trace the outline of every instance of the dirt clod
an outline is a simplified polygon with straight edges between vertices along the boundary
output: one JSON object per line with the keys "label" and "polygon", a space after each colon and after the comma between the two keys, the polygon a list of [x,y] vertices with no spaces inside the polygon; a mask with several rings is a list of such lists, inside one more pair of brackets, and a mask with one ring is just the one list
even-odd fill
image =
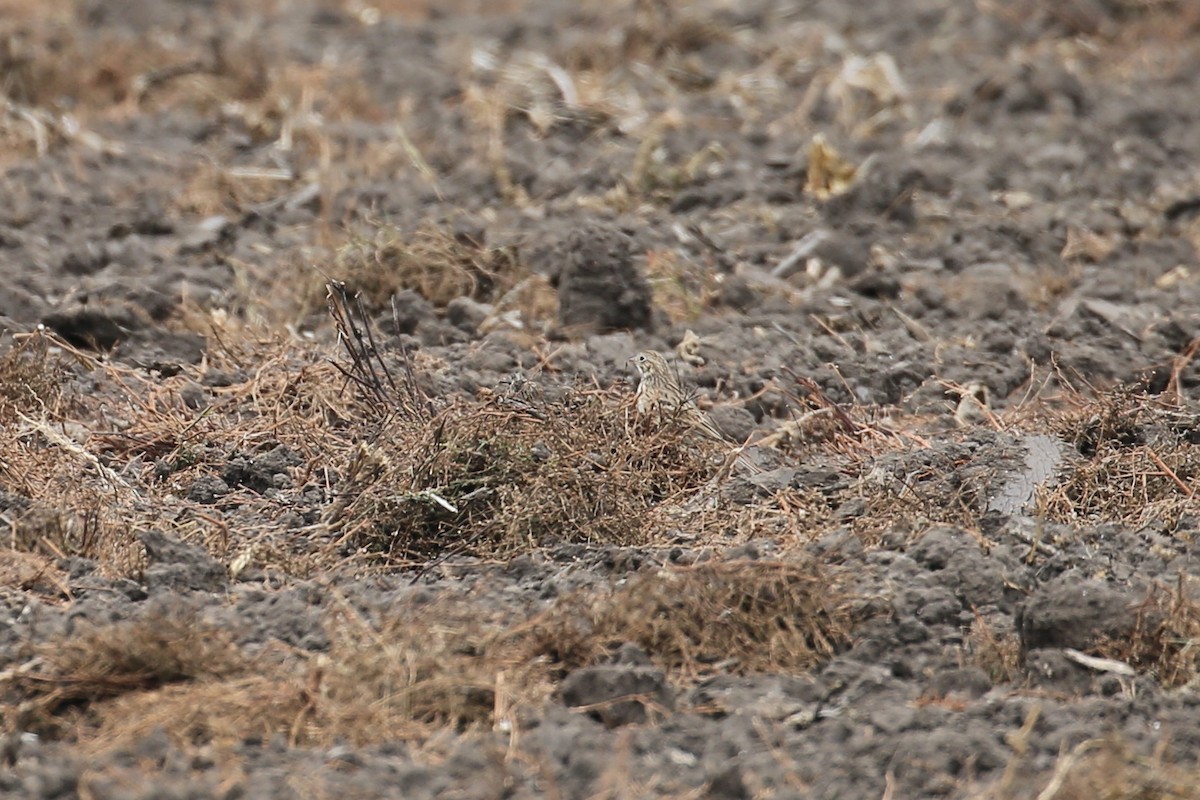
{"label": "dirt clod", "polygon": [[570,233],[565,246],[565,260],[559,276],[559,301],[558,320],[564,327],[589,329],[602,333],[616,330],[646,328],[651,325],[651,308],[649,287],[633,261],[632,244],[624,233],[605,226],[599,226]]}

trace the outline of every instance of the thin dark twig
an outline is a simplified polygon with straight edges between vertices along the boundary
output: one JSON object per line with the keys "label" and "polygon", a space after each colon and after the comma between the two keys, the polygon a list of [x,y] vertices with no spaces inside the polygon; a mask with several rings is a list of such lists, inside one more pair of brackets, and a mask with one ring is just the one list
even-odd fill
{"label": "thin dark twig", "polygon": [[350,360],[349,369],[333,361],[335,367],[349,380],[354,382],[367,393],[375,395],[377,402],[386,400],[378,383],[364,380],[364,375],[369,375],[369,370],[364,362],[368,356],[361,346],[361,336],[350,317],[345,286],[339,282],[331,281],[326,284],[328,309],[337,329],[339,341],[343,344]]}
{"label": "thin dark twig", "polygon": [[361,293],[357,293],[354,297],[358,318],[363,322],[362,329],[366,334],[366,340],[369,347],[369,353],[377,357],[371,361],[373,375],[376,364],[379,371],[386,379],[393,396],[399,396],[399,391],[389,369],[384,361],[378,357],[379,350],[375,341],[372,327],[369,323],[362,300]]}
{"label": "thin dark twig", "polygon": [[339,333],[339,338],[346,350],[351,362],[350,370],[340,370],[372,396],[377,402],[386,407],[392,407],[394,395],[389,396],[380,377],[376,364],[378,353],[363,334],[363,328],[369,329],[365,316],[361,316],[362,306],[358,305],[362,326],[356,323],[345,284],[339,281],[331,281],[326,284],[330,312]]}
{"label": "thin dark twig", "polygon": [[386,414],[397,412],[406,417],[422,415],[431,418],[433,414],[432,404],[420,387],[413,370],[407,349],[401,344],[401,355],[405,373],[403,387],[398,385],[381,354],[360,295],[351,296],[343,282],[329,279],[326,284],[328,308],[350,362],[347,366],[333,362],[334,367],[364,392]]}

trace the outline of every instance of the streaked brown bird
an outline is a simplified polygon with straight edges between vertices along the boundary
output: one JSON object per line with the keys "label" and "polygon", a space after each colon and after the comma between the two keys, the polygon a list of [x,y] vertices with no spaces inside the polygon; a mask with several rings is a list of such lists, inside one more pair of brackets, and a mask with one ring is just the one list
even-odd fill
{"label": "streaked brown bird", "polygon": [[[636,410],[643,415],[655,415],[662,419],[677,419],[686,426],[709,439],[728,444],[736,444],[717,427],[708,414],[696,406],[692,398],[682,387],[677,377],[664,357],[653,351],[641,351],[629,359],[637,368],[640,378],[636,393]],[[761,468],[738,450],[735,464],[748,472],[762,472]]]}
{"label": "streaked brown bird", "polygon": [[642,351],[631,358],[639,372],[640,380],[636,393],[636,406],[638,413],[643,415],[656,414],[663,418],[674,418],[704,435],[719,441],[730,441],[721,432],[706,413],[697,407],[690,396],[685,392],[666,360],[658,353],[651,351]]}

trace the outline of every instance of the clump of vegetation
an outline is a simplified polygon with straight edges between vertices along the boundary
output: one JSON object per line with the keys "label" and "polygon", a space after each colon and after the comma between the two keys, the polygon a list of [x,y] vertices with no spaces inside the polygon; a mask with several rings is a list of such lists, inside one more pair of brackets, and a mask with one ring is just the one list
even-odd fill
{"label": "clump of vegetation", "polygon": [[1194,591],[1188,587],[1188,579],[1181,575],[1176,586],[1172,588],[1159,584],[1154,585],[1136,610],[1134,627],[1128,636],[1100,641],[1094,649],[1097,655],[1129,664],[1140,673],[1151,673],[1164,687],[1178,687],[1192,683],[1200,677],[1200,655],[1193,644],[1200,638],[1200,603],[1194,599]]}
{"label": "clump of vegetation", "polygon": [[36,646],[33,658],[21,667],[5,672],[6,686],[0,687],[9,706],[6,718],[20,729],[59,735],[71,729],[80,715],[86,715],[95,703],[128,694],[141,692],[176,683],[223,677],[244,671],[248,663],[225,632],[201,623],[194,613],[184,608],[147,614],[136,620],[86,629],[64,638]]}
{"label": "clump of vegetation", "polygon": [[456,402],[427,419],[392,420],[373,444],[356,447],[348,461],[335,517],[329,519],[355,548],[377,554],[392,563],[417,563],[449,551],[499,557],[556,542],[591,542],[626,545],[645,542],[652,532],[647,523],[658,506],[680,502],[701,489],[716,470],[711,446],[681,440],[681,431],[668,427],[657,430],[637,429],[623,399],[606,390],[574,389],[555,400],[494,396],[488,403]]}
{"label": "clump of vegetation", "polygon": [[1194,444],[1200,440],[1195,411],[1147,393],[1134,386],[1121,386],[1094,398],[1071,394],[1067,406],[1051,419],[1050,428],[1065,440],[1071,442],[1082,457],[1042,498],[1043,512],[1052,520],[1073,523],[1107,521],[1139,526],[1154,523],[1173,529],[1194,505],[1195,488],[1200,477],[1200,456]]}
{"label": "clump of vegetation", "polygon": [[1010,732],[1004,736],[1014,752],[1000,779],[989,784],[973,787],[963,796],[977,800],[998,800],[1026,796],[1051,797],[1066,800],[1090,800],[1096,798],[1169,798],[1181,800],[1200,800],[1200,775],[1194,765],[1182,766],[1172,761],[1168,737],[1164,737],[1149,756],[1139,754],[1121,735],[1089,738],[1062,752],[1052,769],[1031,769],[1031,756],[1038,751],[1030,747],[1030,740],[1040,717],[1041,706],[1034,706],[1019,729]]}
{"label": "clump of vegetation", "polygon": [[680,427],[638,425],[629,392],[561,386],[548,393],[518,374],[480,399],[433,403],[403,353],[400,375],[378,351],[360,298],[352,298],[344,284],[329,284],[329,306],[349,358],[342,371],[358,390],[361,417],[373,419],[377,430],[348,449],[325,521],[342,535],[339,544],[394,564],[420,564],[432,557],[454,554],[503,557],[555,542],[598,542],[627,545],[648,541],[659,515],[704,508],[697,496],[717,490],[708,484],[722,465],[720,445],[686,436]]}
{"label": "clump of vegetation", "polygon": [[804,672],[833,657],[847,642],[853,623],[848,608],[849,594],[838,586],[836,579],[812,562],[736,560],[707,562],[690,567],[640,571],[620,587],[600,596],[590,595],[567,599],[552,613],[546,647],[560,660],[578,665],[590,662],[624,642],[634,642],[674,679],[689,682],[713,673]]}
{"label": "clump of vegetation", "polygon": [[208,626],[186,607],[150,613],[130,621],[92,628],[37,645],[26,663],[0,673],[0,710],[9,730],[30,730],[99,750],[127,746],[159,728],[180,744],[219,744],[282,735],[293,745],[327,746],[336,742],[426,741],[440,731],[484,732],[501,725],[517,728],[516,713],[545,703],[567,671],[600,661],[622,642],[637,642],[677,683],[688,685],[712,673],[768,671],[806,672],[828,659],[847,642],[851,626],[844,592],[814,564],[741,560],[637,573],[622,589],[589,591],[560,598],[545,612],[521,612],[468,598],[402,602],[365,614],[330,588],[326,624],[331,644],[324,654],[272,649],[252,656],[234,643],[234,633]]}
{"label": "clump of vegetation", "polygon": [[36,333],[19,337],[0,358],[0,423],[10,424],[20,415],[42,416],[55,411],[62,397],[68,369],[64,361],[50,353],[50,340],[47,334]]}
{"label": "clump of vegetation", "polygon": [[[361,296],[367,307],[374,310],[385,309],[392,296],[405,289],[412,289],[440,309],[458,297],[468,297],[483,302],[494,302],[529,275],[529,271],[520,261],[514,248],[489,246],[464,233],[456,233],[443,225],[428,223],[411,232],[388,224],[379,224],[367,235],[353,235],[337,250],[331,271],[335,277]],[[323,280],[310,292],[312,310],[325,301]]]}

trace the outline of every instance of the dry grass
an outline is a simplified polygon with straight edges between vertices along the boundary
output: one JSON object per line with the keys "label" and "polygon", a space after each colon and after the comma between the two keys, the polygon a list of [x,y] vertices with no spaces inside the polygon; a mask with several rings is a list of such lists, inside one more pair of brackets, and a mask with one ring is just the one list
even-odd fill
{"label": "dry grass", "polygon": [[[1034,397],[991,417],[991,426],[1019,435],[1026,432],[1050,434],[1066,443],[1064,457],[1054,476],[1036,490],[1036,514],[1050,521],[1082,526],[1113,522],[1136,528],[1153,527],[1168,531],[1180,530],[1194,519],[1200,476],[1200,461],[1195,444],[1200,438],[1194,407],[1177,399],[1173,389],[1158,395],[1147,393],[1144,386],[1121,385],[1103,391],[1066,388],[1052,395]],[[950,524],[977,532],[998,477],[1022,468],[1021,449],[981,451],[975,446],[947,440],[943,432],[936,447],[922,436],[920,419],[873,421],[873,409],[855,405],[840,410],[824,400],[799,423],[786,424],[777,446],[787,450],[798,443],[809,449],[814,445],[843,462],[845,472],[858,477],[839,501],[856,501],[863,509],[854,519],[855,530],[870,544],[886,531],[922,531],[934,524]]]}
{"label": "dry grass", "polygon": [[83,722],[79,715],[88,713],[92,705],[109,698],[151,690],[168,684],[218,678],[245,670],[246,661],[224,631],[203,624],[186,609],[150,614],[136,621],[83,630],[53,642],[35,646],[32,658],[20,667],[4,672],[9,728],[58,735]]}
{"label": "dry grass", "polygon": [[1020,675],[1021,661],[1021,648],[1019,638],[1015,631],[997,632],[982,615],[977,614],[968,635],[965,657],[968,663],[978,666],[986,671],[994,684],[1004,684],[1013,682]]}
{"label": "dry grass", "polygon": [[367,744],[395,740],[422,742],[447,729],[463,733],[516,726],[516,714],[543,704],[569,669],[598,662],[623,641],[638,642],[675,681],[687,685],[711,673],[768,671],[805,672],[826,661],[847,642],[851,625],[845,610],[847,597],[814,564],[737,561],[638,574],[623,588],[565,596],[544,613],[528,615],[467,599],[403,602],[371,612],[372,622],[329,586],[332,602],[326,622],[331,640],[329,652],[316,655],[273,647],[253,657],[234,645],[230,634],[203,623],[185,609],[147,614],[134,621],[94,628],[36,646],[28,662],[0,673],[0,707],[8,725],[78,742],[95,751],[128,746],[155,728],[188,745],[219,744],[283,735],[293,745]]}
{"label": "dry grass", "polygon": [[[852,489],[864,511],[854,519],[855,532],[869,544],[877,543],[885,533],[897,531],[916,536],[936,525],[951,525],[975,530],[986,506],[986,482],[984,474],[977,474],[974,480],[967,479],[963,470],[971,464],[972,454],[964,448],[912,449],[910,443],[899,449],[872,453],[868,450],[857,455],[862,460],[856,469],[859,476]],[[885,447],[894,448],[896,443],[884,443]]]}
{"label": "dry grass", "polygon": [[331,627],[334,642],[328,659],[319,665],[319,699],[314,702],[302,736],[322,742],[341,735],[360,742],[391,738],[416,739],[447,726],[460,732],[472,728],[489,729],[502,722],[515,705],[536,705],[550,693],[549,663],[533,651],[529,628],[502,610],[489,611],[473,603],[441,601],[426,605],[412,605],[402,609],[375,628],[344,606]]}
{"label": "dry grass", "polygon": [[126,746],[159,727],[181,744],[222,744],[282,734],[294,745],[420,740],[447,726],[461,730],[492,724],[501,691],[531,702],[549,692],[546,664],[532,652],[527,631],[509,628],[496,613],[482,614],[478,606],[447,601],[429,605],[411,604],[392,611],[379,626],[372,625],[342,602],[328,620],[332,642],[329,653],[317,656],[273,650],[252,657],[234,646],[228,632],[203,624],[186,612],[149,614],[137,620],[93,629],[37,646],[29,662],[0,674],[0,704],[9,726],[79,742],[94,750]]}
{"label": "dry grass", "polygon": [[[716,501],[717,449],[635,423],[625,394],[580,384],[560,392],[515,385],[430,405],[414,384],[430,377],[391,352],[405,397],[375,395],[313,345],[186,308],[174,323],[209,335],[207,361],[171,377],[92,361],[47,336],[27,337],[0,358],[0,516],[8,549],[0,553],[0,589],[71,598],[59,556],[97,559],[101,575],[138,575],[144,560],[136,534],[152,526],[204,547],[219,560],[306,576],[334,570],[425,568],[447,557],[502,559],[561,542],[658,547],[674,536],[701,546],[766,536],[803,541],[828,527],[831,507],[862,503],[850,523],[869,547],[902,525],[915,533],[938,521],[976,527],[985,503],[966,454],[874,425],[864,408],[842,411],[818,398],[794,430],[792,455],[816,455],[860,480],[834,498],[784,491],[739,505]],[[622,642],[633,641],[681,685],[715,674],[810,671],[844,647],[854,624],[841,581],[809,562],[716,561],[634,574],[616,587],[564,597],[543,614],[496,612],[494,602],[442,600],[361,611],[336,598],[327,614],[331,650],[315,656],[274,645],[253,653],[186,612],[154,615],[37,644],[23,665],[0,670],[0,713],[5,725],[101,748],[129,745],[157,727],[190,746],[283,736],[295,746],[428,740],[446,732],[515,731],[517,710],[544,702],[566,670],[603,661]],[[387,223],[355,228],[358,199],[340,191],[363,174],[403,183],[401,171],[412,168],[437,191],[439,176],[403,132],[422,86],[401,87],[396,108],[381,108],[352,63],[296,63],[266,17],[257,31],[239,24],[239,0],[195,17],[190,35],[94,33],[85,22],[86,5],[0,0],[0,165],[71,148],[63,160],[82,172],[89,156],[120,151],[91,131],[172,110],[215,122],[218,153],[132,153],[129,161],[186,176],[182,189],[171,184],[169,215],[238,217],[294,201],[325,215],[270,254],[250,265],[229,256],[249,316],[266,294],[286,299],[288,321],[324,303],[312,263],[354,286],[374,315],[399,291],[413,288],[441,311],[457,296],[518,309],[528,330],[553,315],[553,304],[514,251],[473,240],[438,222],[406,230]],[[473,124],[462,150],[418,133],[419,144],[447,177],[468,150],[492,173],[503,202],[536,210],[517,168],[526,154],[505,150],[514,135],[614,136],[616,157],[631,161],[603,202],[622,211],[672,199],[730,157],[698,131],[728,125],[727,114],[687,119],[676,111],[693,92],[734,104],[745,130],[777,131],[825,114],[824,53],[797,55],[792,33],[759,41],[692,7],[637,1],[606,34],[575,38],[559,53],[496,52],[491,71],[458,63],[467,77],[440,101],[452,111],[432,119]],[[1083,456],[1042,501],[1047,517],[1077,524],[1103,520],[1176,529],[1192,512],[1197,475],[1193,427],[1177,411],[1137,393],[1078,400],[1056,427]],[[1147,597],[1133,637],[1097,648],[1174,687],[1194,682],[1200,612],[1185,583]],[[1107,745],[1064,755],[1054,797],[1192,795],[1187,774]],[[656,302],[677,323],[704,314],[716,294],[711,272],[663,251],[648,254]],[[296,457],[285,473],[207,504],[190,498],[191,486],[276,447]],[[1118,2],[1142,29],[1182,42],[1199,17],[1184,2]],[[321,0],[366,29],[388,15],[420,20],[446,9],[426,0]],[[1000,682],[1017,676],[1015,640],[976,622],[972,657]],[[812,82],[808,97],[782,111],[749,95]],[[389,124],[381,142],[336,129],[342,119]],[[751,69],[737,74],[711,68],[714,44]],[[1127,54],[1111,69],[1140,67],[1138,36]],[[500,5],[460,0],[453,11],[496,11]],[[352,234],[330,234],[339,210]],[[299,282],[279,262],[315,276]]]}
{"label": "dry grass", "polygon": [[[718,487],[709,483],[722,469],[723,449],[670,426],[655,428],[637,424],[626,392],[579,387],[555,390],[546,396],[532,383],[499,386],[491,395],[430,403],[399,388],[428,382],[403,359],[387,356],[400,381],[371,394],[345,368],[320,359],[307,345],[211,318],[214,347],[204,371],[186,367],[179,375],[153,378],[119,364],[90,363],[92,392],[55,401],[70,414],[42,409],[36,393],[14,388],[9,394],[40,411],[0,426],[5,456],[0,468],[10,495],[9,544],[17,550],[52,556],[77,555],[98,560],[104,573],[137,576],[145,562],[138,532],[153,528],[203,546],[224,563],[266,566],[302,576],[319,570],[414,566],[449,556],[508,557],[553,543],[641,544],[654,542],[664,529],[681,529],[700,540],[736,541],[752,533],[795,534],[817,517],[800,512],[812,499],[791,491],[746,505],[717,502]],[[293,463],[285,476],[230,474],[231,463],[245,463],[280,447]],[[212,387],[199,407],[184,399],[209,370],[227,376],[228,385]],[[191,497],[191,486],[225,479],[230,493],[213,501]],[[310,528],[284,536],[275,520],[284,512],[305,516]],[[72,354],[68,345],[49,338],[50,347]],[[53,374],[23,368],[13,375]]]}
{"label": "dry grass", "polygon": [[362,397],[357,418],[369,418],[374,429],[362,429],[337,469],[336,498],[323,519],[341,535],[338,545],[392,564],[419,565],[434,556],[461,555],[507,557],[552,543],[585,542],[628,545],[652,542],[667,522],[690,527],[695,534],[727,533],[789,513],[782,503],[764,503],[755,508],[735,508],[717,502],[727,449],[698,437],[688,437],[682,425],[651,425],[635,421],[629,393],[576,386],[542,387],[518,374],[482,393],[482,398],[432,402],[405,352],[397,368],[378,351],[361,297],[351,298],[344,284],[329,283],[329,306],[349,361],[340,368]]}
{"label": "dry grass", "polygon": [[655,307],[663,310],[674,323],[689,322],[698,319],[715,301],[719,294],[718,278],[711,265],[688,260],[670,251],[652,251],[647,254],[646,272]]}
{"label": "dry grass", "polygon": [[1064,747],[1053,768],[1049,770],[1032,770],[1028,762],[1029,739],[1040,718],[1040,707],[1034,707],[1021,728],[1005,735],[1014,752],[1001,778],[988,785],[969,788],[964,796],[976,800],[1008,800],[1035,796],[1040,800],[1115,800],[1129,799],[1192,800],[1200,797],[1200,775],[1194,766],[1179,766],[1172,757],[1170,735],[1162,736],[1151,754],[1139,755],[1130,742],[1118,735],[1110,735],[1084,740],[1069,750]]}
{"label": "dry grass", "polygon": [[[531,274],[520,262],[514,249],[490,247],[464,234],[457,234],[445,226],[429,223],[410,233],[385,223],[377,223],[369,235],[351,235],[346,243],[339,247],[330,271],[336,279],[346,284],[352,292],[359,294],[371,310],[386,309],[392,296],[405,289],[412,289],[440,309],[459,296],[483,302],[496,302]],[[316,274],[311,282],[305,305],[312,311],[325,304],[325,279]]]}
{"label": "dry grass", "polygon": [[1156,583],[1136,609],[1135,624],[1129,635],[1118,639],[1109,639],[1098,642],[1093,649],[1098,656],[1128,663],[1140,673],[1149,674],[1166,687],[1193,685],[1200,680],[1200,651],[1195,647],[1200,638],[1200,605],[1191,579],[1181,575],[1174,589]]}
{"label": "dry grass", "polygon": [[716,472],[712,447],[682,440],[683,431],[669,426],[658,430],[637,429],[631,416],[627,396],[609,391],[580,388],[553,400],[497,396],[485,403],[461,401],[448,406],[429,419],[389,421],[387,433],[356,449],[343,472],[345,479],[337,488],[340,502],[334,524],[357,549],[375,553],[391,562],[416,563],[447,551],[503,558],[550,543],[576,541],[626,545],[648,542],[654,534],[654,510],[665,503],[679,503],[702,488]]}
{"label": "dry grass", "polygon": [[593,38],[575,47],[565,55],[566,67],[574,71],[610,73],[634,61],[654,64],[686,85],[690,71],[687,57],[713,43],[730,41],[732,37],[727,25],[686,8],[680,8],[668,3],[637,2],[632,14],[625,17],[626,23],[613,36]]}
{"label": "dry grass", "polygon": [[0,550],[0,596],[9,591],[37,594],[45,598],[69,597],[70,593],[67,587],[66,576],[50,558],[31,553],[14,550]]}
{"label": "dry grass", "polygon": [[0,92],[21,107],[58,108],[65,105],[85,116],[94,113],[125,113],[140,107],[189,107],[211,112],[226,104],[228,114],[237,103],[248,103],[249,121],[281,123],[289,108],[304,109],[303,94],[317,88],[326,88],[325,95],[358,114],[375,111],[346,79],[353,74],[332,63],[311,68],[282,57],[286,44],[272,34],[267,23],[254,23],[227,12],[192,21],[205,27],[185,40],[176,35],[143,35],[112,25],[95,34],[83,8],[58,7],[53,13],[29,3],[0,18],[0,66],[5,77]]}
{"label": "dry grass", "polygon": [[[847,643],[852,624],[847,608],[848,594],[813,563],[734,560],[640,573],[607,594],[570,598],[551,614],[546,645],[557,660],[578,665],[590,662],[624,642],[635,642],[676,681],[692,682],[713,673],[804,672],[831,658]],[[578,628],[580,616],[588,621],[585,629]]]}
{"label": "dry grass", "polygon": [[7,352],[0,356],[0,422],[9,423],[23,415],[39,415],[44,412],[56,412],[63,395],[63,385],[69,374],[69,365],[65,360],[51,355],[47,338],[39,334],[17,338]]}
{"label": "dry grass", "polygon": [[119,507],[131,499],[126,483],[79,442],[85,436],[77,421],[84,409],[78,395],[66,389],[78,366],[95,366],[91,359],[51,336],[40,332],[18,338],[13,347],[0,359],[0,477],[4,490],[4,507],[8,546],[17,551],[51,556],[78,555],[101,558],[119,571],[135,570],[138,554],[117,520]]}
{"label": "dry grass", "polygon": [[251,737],[284,736],[293,746],[328,746],[339,742],[363,745],[385,741],[423,741],[447,728],[460,732],[489,730],[508,710],[507,702],[536,703],[550,691],[546,664],[531,651],[529,639],[496,612],[486,612],[478,605],[453,601],[400,605],[374,625],[340,600],[327,621],[332,645],[325,655],[289,654],[283,657],[257,659],[220,681],[198,680],[186,686],[165,686],[107,703],[97,709],[98,726],[84,734],[97,746],[130,741],[159,726],[177,740],[191,744],[228,743]]}
{"label": "dry grass", "polygon": [[1111,739],[1089,740],[1061,758],[1053,775],[1049,776],[1044,793],[1038,796],[1052,797],[1056,800],[1115,800],[1128,798],[1164,800],[1194,800],[1200,797],[1200,775],[1195,768],[1172,764],[1160,753],[1147,757],[1138,756],[1123,742]]}
{"label": "dry grass", "polygon": [[1064,408],[1050,417],[1050,427],[1082,456],[1040,500],[1041,509],[1048,519],[1075,524],[1119,522],[1135,528],[1156,525],[1172,531],[1195,506],[1194,494],[1200,485],[1200,459],[1194,443],[1198,436],[1194,412],[1178,405],[1143,393],[1136,387],[1120,387],[1090,399],[1072,394]]}
{"label": "dry grass", "polygon": [[[77,555],[97,560],[105,574],[137,575],[144,563],[138,532],[154,527],[205,545],[221,559],[232,547],[222,510],[185,499],[189,485],[198,478],[219,476],[234,455],[258,453],[282,444],[297,452],[307,468],[339,439],[334,429],[351,404],[339,397],[341,383],[334,367],[278,339],[255,339],[244,329],[233,351],[214,352],[210,366],[247,377],[214,391],[210,407],[194,409],[183,400],[183,391],[202,375],[193,370],[161,380],[117,364],[95,362],[49,334],[38,334],[8,356],[8,363],[20,365],[0,377],[8,418],[0,420],[0,477],[6,490],[7,545],[18,550],[52,556]],[[263,498],[256,508],[240,508],[242,535],[250,540],[279,513]],[[24,378],[71,375],[71,361],[81,364],[87,382],[37,384]],[[212,331],[233,342],[233,330]],[[260,546],[263,559],[271,557],[271,546]],[[256,363],[256,371],[244,372],[242,363]]]}

